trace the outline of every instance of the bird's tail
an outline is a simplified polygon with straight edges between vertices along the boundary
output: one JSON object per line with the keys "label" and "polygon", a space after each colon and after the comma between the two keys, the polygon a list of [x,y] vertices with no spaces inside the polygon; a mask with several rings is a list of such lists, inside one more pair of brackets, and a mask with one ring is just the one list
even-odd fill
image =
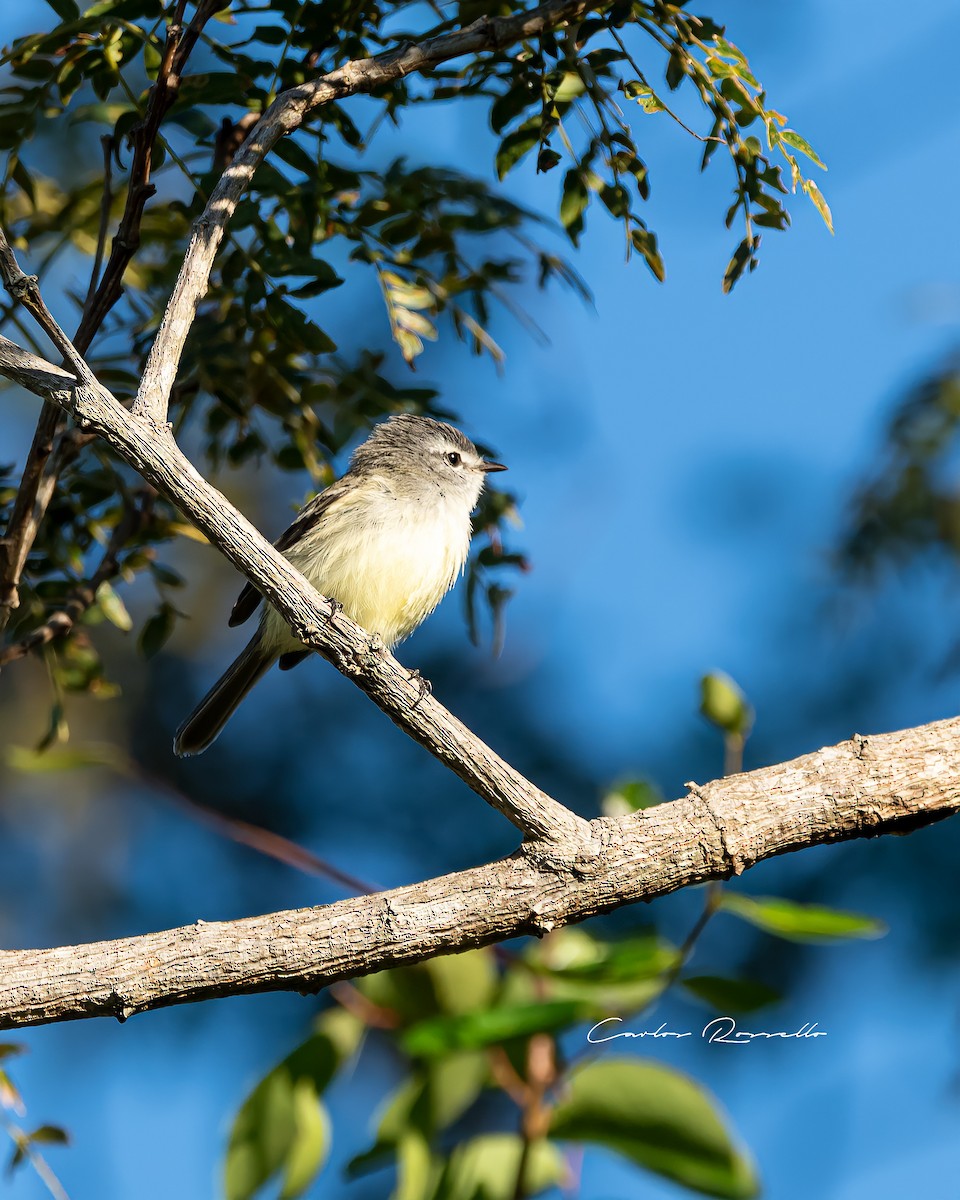
{"label": "bird's tail", "polygon": [[177,731],[174,741],[174,752],[181,757],[203,753],[218,736],[234,711],[259,678],[273,665],[276,655],[265,649],[259,631],[211,689]]}

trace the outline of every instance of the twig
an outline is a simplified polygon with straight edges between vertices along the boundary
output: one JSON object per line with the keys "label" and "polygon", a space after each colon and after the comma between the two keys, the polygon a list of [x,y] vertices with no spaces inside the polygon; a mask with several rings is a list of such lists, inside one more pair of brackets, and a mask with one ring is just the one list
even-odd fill
{"label": "twig", "polygon": [[344,871],[282,835],[219,811],[197,801],[181,792],[165,779],[141,769],[132,762],[123,764],[123,772],[136,778],[148,788],[160,792],[177,807],[201,823],[224,837],[284,864],[311,875],[326,878],[340,885],[352,894],[369,895],[377,891],[376,887]]}
{"label": "twig", "polygon": [[107,134],[101,137],[104,169],[99,230],[93,266],[91,272],[89,285],[81,316],[81,322],[85,319],[92,306],[96,294],[105,248],[112,198],[112,163],[114,147],[113,135]]}
{"label": "twig", "polygon": [[549,1127],[551,1107],[546,1101],[546,1094],[557,1080],[556,1049],[555,1039],[547,1033],[536,1033],[529,1039],[527,1050],[526,1093],[521,1116],[521,1148],[512,1200],[523,1200],[527,1197],[526,1176],[533,1146],[546,1137]]}

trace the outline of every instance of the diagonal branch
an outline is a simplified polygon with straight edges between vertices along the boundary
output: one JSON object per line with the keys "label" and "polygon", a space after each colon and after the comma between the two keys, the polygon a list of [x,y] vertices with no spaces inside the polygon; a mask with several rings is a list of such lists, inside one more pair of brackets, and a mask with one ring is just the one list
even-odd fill
{"label": "diagonal branch", "polygon": [[482,18],[465,28],[366,59],[351,61],[318,79],[287,90],[266,110],[221,178],[193,228],[188,250],[148,359],[133,410],[162,424],[187,336],[201,298],[205,295],[213,263],[227,224],[259,165],[281,138],[297,129],[315,108],[356,93],[366,93],[411,74],[425,72],[439,64],[461,56],[500,48],[558,27],[606,4],[609,0],[550,0],[528,11],[506,18]]}
{"label": "diagonal branch", "polygon": [[502,812],[529,838],[554,839],[565,836],[583,836],[587,823],[526,780],[421,688],[397,660],[342,614],[331,620],[331,603],[317,593],[297,570],[214,488],[204,480],[179,449],[169,428],[134,416],[103,386],[79,384],[74,377],[0,337],[0,374],[71,413],[80,429],[97,435],[195,524],[285,617],[296,637],[323,655],[372,699],[396,724],[452,770],[479,795]]}
{"label": "diagonal branch", "polygon": [[215,923],[198,922],[178,929],[81,946],[0,952],[0,1029],[96,1016],[124,1018],[146,1010],[231,995],[280,990],[314,992],[339,980],[558,927],[687,886],[737,874],[770,857],[826,843],[912,831],[960,811],[960,718],[905,731],[869,738],[860,737],[783,764],[690,787],[689,796],[617,819],[600,818],[549,847],[527,844],[508,859],[413,885],[325,906]]}

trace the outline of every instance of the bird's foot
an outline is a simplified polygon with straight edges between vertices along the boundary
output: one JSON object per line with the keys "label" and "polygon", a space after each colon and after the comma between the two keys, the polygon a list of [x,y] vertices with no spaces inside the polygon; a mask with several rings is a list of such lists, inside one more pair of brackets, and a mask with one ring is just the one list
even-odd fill
{"label": "bird's foot", "polygon": [[429,680],[423,677],[419,669],[415,668],[408,671],[408,681],[418,684],[418,696],[413,705],[414,710],[419,705],[426,696],[432,694],[433,686]]}
{"label": "bird's foot", "polygon": [[327,616],[327,623],[331,625],[335,623],[337,616],[343,612],[343,605],[333,597],[328,598],[329,606],[329,610]]}

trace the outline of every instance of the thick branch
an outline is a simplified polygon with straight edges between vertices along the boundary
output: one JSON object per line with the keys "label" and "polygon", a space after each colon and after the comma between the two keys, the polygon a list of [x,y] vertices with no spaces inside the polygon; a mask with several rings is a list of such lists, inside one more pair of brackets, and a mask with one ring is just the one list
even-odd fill
{"label": "thick branch", "polygon": [[587,824],[525,779],[428,694],[392,656],[374,643],[360,627],[342,615],[330,621],[331,607],[286,560],[217,490],[204,480],[179,449],[168,427],[134,417],[101,385],[79,386],[72,376],[0,337],[0,373],[72,413],[80,429],[102,436],[121,457],[164,495],[215,544],[286,618],[297,637],[321,653],[373,700],[395,723],[451,769],[478,794],[505,814],[526,836],[546,839],[583,832]]}
{"label": "thick branch", "polygon": [[90,945],[0,952],[0,1029],[101,1015],[125,1018],[150,1009],[229,995],[278,990],[313,992],[338,980],[529,934],[538,934],[628,904],[743,871],[763,859],[823,843],[910,831],[960,811],[960,719],[891,734],[853,740],[786,763],[694,787],[689,796],[616,820],[599,818],[582,834],[576,831],[550,844],[529,844],[506,860],[407,887],[327,906],[183,928]]}
{"label": "thick branch", "polygon": [[215,256],[227,224],[259,165],[280,138],[296,130],[311,111],[326,103],[358,93],[364,93],[458,57],[498,49],[577,19],[592,9],[602,7],[606,0],[550,0],[529,11],[507,18],[482,18],[468,27],[370,58],[348,62],[333,72],[282,93],[260,119],[217,184],[204,211],[194,224],[188,250],[148,359],[134,405],[134,412],[165,421],[168,401],[187,336],[200,300],[205,295]]}

